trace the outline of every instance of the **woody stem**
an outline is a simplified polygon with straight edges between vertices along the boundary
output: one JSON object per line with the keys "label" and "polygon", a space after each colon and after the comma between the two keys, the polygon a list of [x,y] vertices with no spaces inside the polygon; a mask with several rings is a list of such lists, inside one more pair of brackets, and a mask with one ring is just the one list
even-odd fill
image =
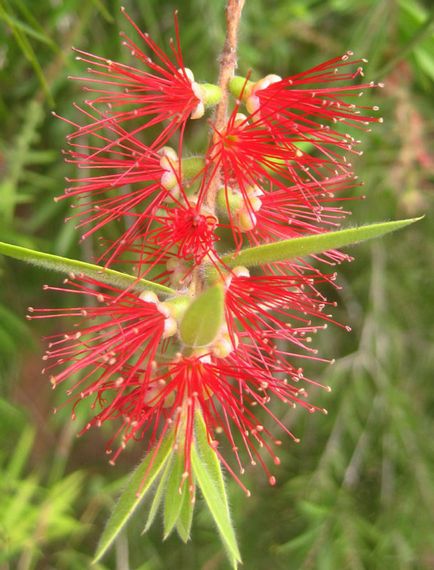
{"label": "woody stem", "polygon": [[[221,89],[222,97],[215,110],[213,132],[213,143],[218,142],[220,134],[224,129],[227,119],[228,95],[229,97],[228,87],[229,81],[234,75],[237,64],[237,46],[238,32],[241,15],[245,0],[228,0],[226,11],[226,23],[227,25],[225,43],[220,58],[219,77],[218,84]],[[217,165],[212,179],[210,182],[206,197],[206,202],[210,210],[214,213],[215,209],[216,196],[221,182],[221,167]]]}

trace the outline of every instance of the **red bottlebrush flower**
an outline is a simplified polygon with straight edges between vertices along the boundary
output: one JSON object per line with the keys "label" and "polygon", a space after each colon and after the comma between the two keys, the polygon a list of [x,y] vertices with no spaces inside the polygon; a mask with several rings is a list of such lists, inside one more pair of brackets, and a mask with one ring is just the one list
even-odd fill
{"label": "red bottlebrush flower", "polygon": [[[255,225],[244,233],[248,242],[254,246],[279,240],[312,235],[338,229],[342,220],[351,213],[339,205],[355,198],[339,194],[359,185],[355,179],[347,176],[337,176],[322,180],[321,183],[311,182],[306,182],[303,188],[295,185],[261,194],[258,198],[254,196],[255,214]],[[351,260],[352,257],[337,250],[331,250],[312,257],[328,264],[335,264]],[[287,262],[292,270],[303,267],[309,271],[315,271],[306,259]],[[306,205],[306,196],[310,199],[312,205]]]}
{"label": "red bottlebrush flower", "polygon": [[154,385],[151,377],[156,357],[161,358],[168,346],[169,340],[177,331],[176,320],[170,315],[170,309],[148,290],[140,294],[110,286],[86,276],[73,274],[64,283],[64,287],[45,287],[45,289],[77,294],[85,299],[81,305],[63,309],[29,309],[29,319],[39,319],[67,317],[76,319],[72,329],[66,333],[49,337],[49,346],[43,359],[48,363],[44,371],[49,373],[53,388],[69,379],[75,382],[68,389],[69,402],[74,402],[74,409],[83,399],[92,399],[91,408],[101,410],[89,425],[99,425],[107,419],[121,416],[125,400],[130,401],[129,394],[135,392],[137,408],[142,407]]}
{"label": "red bottlebrush flower", "polygon": [[[267,123],[258,118],[252,122],[235,108],[231,115],[223,132],[216,132],[214,142],[208,152],[208,160],[217,167],[221,167],[222,184],[225,189],[232,188],[239,190],[245,200],[249,202],[248,187],[258,186],[265,191],[272,185],[277,188],[285,188],[289,184],[299,183],[303,187],[304,174],[307,170],[312,169],[318,171],[327,166],[327,161],[301,153],[297,145],[301,140],[294,136],[292,141],[288,139],[283,146],[277,146],[274,137]],[[334,171],[337,165],[333,161],[332,166]]]}
{"label": "red bottlebrush flower", "polygon": [[292,405],[299,404],[312,412],[318,409],[305,401],[306,391],[297,385],[301,379],[316,385],[314,381],[302,377],[302,371],[287,360],[295,354],[274,345],[278,341],[289,341],[304,351],[308,350],[308,357],[320,360],[308,346],[308,336],[324,326],[310,323],[310,317],[330,320],[321,313],[326,303],[305,293],[302,287],[311,281],[317,283],[319,278],[277,277],[249,277],[244,270],[236,270],[228,282],[226,294],[227,323],[208,346],[192,348],[189,356],[181,354],[182,345],[176,336],[179,301],[189,302],[187,298],[178,297],[163,303],[151,292],[136,293],[119,289],[82,275],[71,275],[63,287],[45,287],[50,290],[73,293],[86,298],[86,305],[65,309],[30,309],[29,319],[69,317],[77,319],[71,331],[51,337],[45,357],[53,388],[69,379],[73,384],[66,390],[74,409],[88,398],[95,415],[80,433],[114,420],[119,427],[106,446],[109,454],[117,438],[121,440],[112,457],[112,464],[131,439],[140,440],[147,436],[149,449],[159,447],[169,430],[174,434],[174,445],[183,448],[185,467],[183,480],[191,475],[190,453],[194,440],[194,419],[197,410],[204,419],[210,444],[244,490],[248,492],[218,444],[221,434],[229,442],[242,473],[243,460],[238,451],[240,444],[244,447],[251,463],[260,462],[272,483],[276,482],[259,450],[264,447],[277,465],[279,460],[272,448],[273,443],[279,445],[255,415],[254,406],[264,410],[296,441],[295,437],[274,415],[268,406],[271,396]]}
{"label": "red bottlebrush flower", "polygon": [[[320,83],[343,82],[364,74],[360,66],[355,72],[339,72],[340,67],[358,64],[364,60],[351,61],[348,53],[342,58],[335,58],[308,71],[285,79],[271,75],[255,83],[236,77],[232,86],[246,105],[249,115],[245,116],[238,113],[239,104],[235,107],[223,132],[215,132],[214,143],[209,152],[209,159],[221,168],[225,196],[221,203],[225,201],[234,232],[244,232],[254,229],[257,223],[257,210],[255,205],[264,193],[282,191],[281,195],[298,187],[300,204],[307,210],[317,213],[321,211],[317,199],[326,189],[328,179],[352,175],[351,167],[343,153],[348,152],[361,154],[353,148],[358,142],[349,134],[330,127],[327,122],[362,128],[381,119],[362,115],[362,111],[379,109],[359,106],[351,102],[363,88],[375,87],[374,83],[363,85],[340,85],[315,88]],[[237,203],[236,194],[242,197],[240,220],[232,213],[231,201]],[[259,188],[260,194],[251,193],[254,188]]]}
{"label": "red bottlebrush flower", "polygon": [[148,55],[132,40],[122,33],[123,43],[129,50],[138,63],[138,68],[77,50],[80,55],[76,58],[92,66],[87,70],[91,76],[75,78],[86,83],[84,91],[100,94],[91,100],[92,105],[103,105],[107,116],[99,119],[90,124],[80,128],[69,137],[72,139],[96,131],[114,119],[118,123],[130,122],[140,118],[141,124],[133,129],[132,134],[162,123],[168,121],[152,144],[153,147],[161,146],[190,118],[200,118],[204,112],[204,102],[200,86],[195,81],[192,72],[184,66],[180,44],[177,19],[175,14],[175,31],[176,41],[171,43],[172,60],[147,34],[142,32],[122,8],[125,15],[153,56]]}
{"label": "red bottlebrush flower", "polygon": [[[114,121],[106,124],[104,130],[92,135],[96,140],[94,144],[88,142],[87,136],[82,143],[71,143],[73,149],[65,152],[66,162],[74,164],[83,176],[66,180],[74,184],[66,189],[64,195],[54,199],[58,201],[67,198],[75,200],[70,207],[78,211],[70,218],[80,218],[78,228],[91,226],[81,236],[85,239],[111,222],[128,220],[125,231],[120,236],[100,258],[105,260],[107,265],[118,259],[124,251],[130,249],[136,240],[148,235],[152,224],[156,219],[155,212],[164,202],[171,203],[180,195],[183,176],[192,180],[201,173],[203,160],[193,157],[182,161],[171,147],[162,147],[157,151],[141,143],[139,139],[132,135],[125,136],[126,131]],[[81,110],[87,117],[92,116],[89,111]],[[181,198],[185,201],[186,197],[184,193]]]}
{"label": "red bottlebrush flower", "polygon": [[[191,424],[195,407],[199,409],[206,425],[209,443],[214,449],[222,462],[242,487],[246,490],[231,464],[224,455],[224,446],[219,444],[222,437],[230,445],[242,475],[245,461],[240,451],[243,447],[251,464],[258,462],[263,466],[271,484],[276,483],[262,454],[262,448],[268,453],[275,464],[279,464],[279,458],[273,450],[273,445],[281,445],[262,424],[255,408],[268,414],[293,440],[299,441],[273,413],[269,405],[274,398],[294,407],[299,404],[310,412],[325,411],[306,402],[307,393],[300,383],[321,386],[316,382],[304,377],[302,369],[291,363],[288,358],[300,356],[299,351],[307,352],[307,357],[322,361],[308,345],[312,334],[326,326],[311,323],[312,318],[330,321],[330,316],[321,314],[327,304],[323,299],[310,298],[302,289],[310,281],[318,283],[319,278],[279,277],[249,277],[247,271],[239,268],[228,282],[225,301],[227,321],[216,338],[206,347],[194,349],[191,357],[180,357],[170,364],[168,371],[162,375],[156,370],[157,377],[167,382],[162,395],[166,396],[170,383],[188,385],[188,418],[183,420]],[[288,341],[297,347],[296,353],[277,347],[277,341]]]}
{"label": "red bottlebrush flower", "polygon": [[[195,267],[199,266],[206,256],[210,262],[217,263],[218,257],[214,249],[214,243],[219,239],[214,232],[217,225],[217,218],[209,213],[205,213],[194,205],[188,204],[184,205],[178,202],[177,206],[162,206],[150,214],[143,233],[138,236],[134,244],[130,246],[123,244],[116,247],[116,263],[131,264],[138,278],[146,278],[151,272],[153,281],[161,284],[168,283],[180,289],[185,288],[191,281],[191,274]],[[117,245],[112,243],[110,250]]]}
{"label": "red bottlebrush flower", "polygon": [[238,248],[242,246],[242,234],[255,231],[263,201],[269,203],[271,211],[275,194],[280,192],[280,200],[286,197],[288,205],[293,197],[297,203],[295,208],[314,213],[320,226],[322,213],[325,214],[321,204],[327,191],[330,179],[343,180],[351,176],[350,165],[338,154],[333,150],[316,157],[302,152],[298,146],[304,139],[295,135],[290,135],[280,144],[276,144],[276,132],[267,123],[257,116],[254,122],[234,111],[231,116],[224,132],[216,134],[215,141],[209,150],[208,161],[220,168],[222,181],[218,197],[218,207],[229,219],[229,224]]}
{"label": "red bottlebrush flower", "polygon": [[[73,145],[75,149],[66,152],[66,162],[73,163],[84,175],[80,177],[66,179],[73,185],[66,188],[64,195],[56,198],[57,201],[67,198],[75,200],[70,206],[78,211],[74,216],[80,218],[79,227],[90,227],[82,236],[83,240],[109,223],[129,216],[134,223],[120,239],[129,242],[133,239],[136,229],[148,211],[161,203],[171,192],[162,185],[163,177],[170,171],[162,167],[162,155],[140,143],[137,138],[130,136],[121,142],[115,143],[108,137],[99,134],[98,139],[100,146],[85,143]],[[121,128],[112,128],[110,132],[123,133]],[[137,208],[143,211],[137,216]],[[91,176],[92,172],[99,173]]]}
{"label": "red bottlebrush flower", "polygon": [[172,251],[177,259],[188,261],[193,261],[195,265],[199,265],[207,255],[212,259],[216,256],[214,249],[214,244],[218,239],[215,232],[218,221],[215,215],[194,203],[190,203],[187,197],[185,206],[180,200],[171,207],[165,206],[159,209],[159,214],[154,217],[157,227],[146,235],[149,244],[155,244],[154,258],[159,259],[161,255]]}
{"label": "red bottlebrush flower", "polygon": [[[317,148],[317,144],[336,145],[344,149],[351,150],[355,141],[348,135],[326,125],[341,123],[348,126],[364,128],[373,122],[382,122],[381,118],[366,116],[365,111],[377,111],[379,107],[366,107],[355,104],[354,99],[360,95],[363,89],[375,87],[383,87],[381,83],[356,84],[345,85],[340,82],[354,81],[357,77],[363,77],[363,68],[361,64],[366,63],[365,59],[352,60],[353,53],[349,50],[344,56],[331,59],[308,70],[283,79],[276,75],[270,75],[255,83],[251,82],[245,83],[242,96],[252,117],[256,114],[273,129],[283,126],[285,130],[306,138]],[[314,141],[318,136],[318,144]]]}
{"label": "red bottlebrush flower", "polygon": [[[345,191],[358,186],[356,180],[347,176],[337,176],[322,180],[320,184],[312,182],[307,182],[302,189],[296,185],[266,193],[260,196],[260,203],[256,210],[257,223],[251,232],[246,232],[247,237],[254,243],[261,243],[322,232],[327,229],[337,229],[344,218],[350,213],[338,204],[344,203],[355,198],[340,195]],[[306,196],[309,196],[312,203],[310,207],[306,203]]]}
{"label": "red bottlebrush flower", "polygon": [[[247,495],[251,495],[224,455],[222,439],[226,440],[236,457],[241,474],[245,472],[239,452],[239,446],[243,446],[247,452],[250,463],[255,464],[257,460],[267,473],[271,484],[276,483],[268,468],[258,448],[264,448],[271,456],[276,464],[280,463],[270,444],[280,445],[280,441],[275,439],[260,423],[251,410],[252,406],[262,401],[262,393],[259,397],[254,388],[250,387],[250,382],[259,386],[260,378],[256,375],[259,370],[231,364],[226,358],[217,358],[213,355],[204,353],[200,356],[183,357],[172,363],[168,372],[160,375],[159,379],[175,385],[178,391],[182,388],[185,415],[183,420],[186,426],[184,448],[184,454],[187,474],[189,470],[189,453],[193,440],[192,429],[195,411],[199,411],[204,419],[209,444],[216,452],[219,458]],[[293,437],[289,430],[284,429]]]}
{"label": "red bottlebrush flower", "polygon": [[[228,329],[234,343],[239,339],[238,350],[246,345],[248,351],[256,351],[268,353],[272,364],[269,372],[282,371],[282,367],[288,366],[287,373],[291,375],[292,365],[287,363],[287,356],[300,356],[300,354],[275,348],[276,341],[287,341],[316,359],[317,350],[308,346],[312,339],[310,335],[325,327],[325,323],[315,325],[312,320],[332,322],[331,315],[322,313],[326,307],[336,305],[329,302],[318,292],[317,287],[319,283],[334,281],[336,275],[324,275],[317,272],[311,275],[295,275],[291,274],[250,276],[247,268],[238,268],[229,278],[229,284],[226,294],[226,316]],[[248,343],[243,343],[243,339],[248,339]]]}
{"label": "red bottlebrush flower", "polygon": [[[116,262],[135,264],[135,275],[144,277],[153,270],[153,280],[162,283],[167,276],[175,269],[182,270],[175,273],[183,282],[195,267],[201,264],[204,259],[215,264],[219,259],[213,244],[220,239],[215,231],[219,225],[218,218],[205,206],[200,204],[195,196],[191,197],[186,194],[185,188],[181,181],[181,175],[176,171],[177,184],[176,188],[154,199],[151,205],[141,215],[133,214],[134,241],[125,237],[131,238],[132,230],[110,246],[109,250],[115,250]],[[168,264],[168,272],[163,269],[161,274],[156,275],[154,269]],[[174,285],[178,286],[180,281],[175,281]]]}

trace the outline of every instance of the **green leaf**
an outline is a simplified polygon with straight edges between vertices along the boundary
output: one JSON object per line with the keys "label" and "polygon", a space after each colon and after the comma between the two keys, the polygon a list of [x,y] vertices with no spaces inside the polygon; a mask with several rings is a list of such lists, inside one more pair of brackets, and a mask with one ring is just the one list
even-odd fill
{"label": "green leaf", "polygon": [[106,20],[107,22],[112,23],[115,21],[109,10],[107,8],[102,0],[92,0],[93,3],[101,14]]}
{"label": "green leaf", "polygon": [[[167,436],[158,449],[149,452],[143,461],[134,472],[127,485],[125,490],[119,499],[110,517],[99,542],[94,560],[94,563],[101,559],[128,521],[145,496],[173,453],[173,434]],[[146,475],[146,481],[142,481]]]}
{"label": "green leaf", "polygon": [[229,506],[220,463],[216,454],[208,442],[205,425],[201,413],[196,413],[196,442],[192,449],[191,459],[194,477],[197,481],[210,512],[218,529],[232,564],[233,568],[237,568],[238,564],[241,560],[235,534],[230,516]]}
{"label": "green leaf", "polygon": [[414,218],[412,219],[377,223],[353,228],[290,239],[244,249],[237,253],[225,255],[221,258],[222,262],[232,268],[239,266],[254,266],[296,258],[319,253],[332,249],[339,248],[357,243],[384,235],[402,228],[423,218]]}
{"label": "green leaf", "polygon": [[180,336],[182,341],[188,346],[197,347],[209,345],[215,339],[219,332],[224,318],[224,290],[221,284],[210,287],[194,300],[187,309],[180,324]]}
{"label": "green leaf", "polygon": [[164,540],[168,537],[172,531],[176,523],[180,513],[183,501],[184,494],[189,494],[188,489],[188,481],[185,480],[180,493],[180,485],[182,481],[182,476],[184,469],[184,454],[177,452],[170,470],[165,493],[164,514]]}
{"label": "green leaf", "polygon": [[10,480],[16,480],[20,477],[29,458],[29,457],[35,437],[33,429],[27,426],[23,431],[18,441],[15,445],[15,450],[5,471],[6,477]]}
{"label": "green leaf", "polygon": [[140,291],[151,289],[150,290],[167,295],[176,293],[173,289],[153,282],[142,279],[114,270],[102,267],[94,264],[45,253],[15,245],[0,242],[0,254],[51,270],[69,274],[70,272],[82,273],[103,283],[118,287],[129,287],[133,290]]}
{"label": "green leaf", "polygon": [[197,450],[200,456],[206,459],[208,469],[218,489],[218,491],[224,498],[224,502],[228,504],[225,485],[220,463],[216,453],[210,446],[205,423],[202,414],[198,412],[195,418],[195,441]]}
{"label": "green leaf", "polygon": [[183,541],[185,543],[190,539],[190,535],[193,518],[195,500],[194,495],[192,496],[190,492],[186,492],[188,493],[183,493],[183,499],[180,512],[176,524],[176,529],[180,537]]}
{"label": "green leaf", "polygon": [[146,533],[152,525],[158,512],[161,503],[163,498],[166,487],[167,479],[172,467],[173,461],[168,461],[161,477],[154,495],[150,509],[148,515],[147,521],[145,526],[142,532],[142,534]]}
{"label": "green leaf", "polygon": [[8,27],[9,27],[25,57],[31,64],[45,94],[51,107],[55,104],[45,75],[43,69],[33,48],[27,37],[15,24],[11,18],[11,14],[8,13],[2,5],[0,5],[0,19],[3,19]]}

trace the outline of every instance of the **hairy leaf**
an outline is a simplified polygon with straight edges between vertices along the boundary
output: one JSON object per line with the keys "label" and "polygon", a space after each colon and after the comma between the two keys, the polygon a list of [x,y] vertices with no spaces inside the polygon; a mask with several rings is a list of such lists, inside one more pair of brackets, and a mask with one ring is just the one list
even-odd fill
{"label": "hairy leaf", "polygon": [[41,252],[15,245],[0,242],[0,254],[51,270],[69,274],[70,272],[82,273],[101,282],[118,287],[130,288],[134,290],[140,291],[149,289],[166,295],[176,293],[168,287],[129,275],[121,272],[78,260]]}
{"label": "hairy leaf", "polygon": [[232,268],[238,266],[256,266],[320,253],[328,250],[351,245],[374,238],[379,237],[402,228],[417,221],[422,218],[413,218],[404,220],[376,223],[353,228],[289,239],[244,249],[237,253],[222,256],[222,262]]}
{"label": "hairy leaf", "polygon": [[137,467],[128,483],[127,487],[119,499],[110,517],[99,542],[94,560],[94,562],[100,560],[124,527],[151,487],[154,482],[157,478],[170,458],[172,453],[173,441],[173,436],[167,436],[158,449],[149,452],[142,463]]}
{"label": "hairy leaf", "polygon": [[233,567],[236,569],[241,559],[234,530],[231,519],[226,491],[220,463],[214,449],[209,445],[206,434],[206,430],[201,414],[196,414],[196,444],[192,449],[192,454],[191,458],[194,477],[197,481],[209,510],[217,527],[227,551]]}

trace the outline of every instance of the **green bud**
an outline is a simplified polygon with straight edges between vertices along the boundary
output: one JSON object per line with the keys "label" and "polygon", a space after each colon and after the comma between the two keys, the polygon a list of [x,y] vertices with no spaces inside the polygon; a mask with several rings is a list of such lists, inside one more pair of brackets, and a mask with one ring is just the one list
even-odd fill
{"label": "green bud", "polygon": [[222,284],[217,284],[207,289],[189,305],[180,324],[180,338],[185,345],[192,347],[200,347],[209,345],[215,340],[219,333],[224,319],[224,289]]}
{"label": "green bud", "polygon": [[252,89],[255,84],[255,82],[248,80],[244,77],[238,76],[234,76],[229,82],[229,90],[237,99],[241,99],[241,93],[243,102],[250,96]]}
{"label": "green bud", "polygon": [[182,179],[187,180],[193,178],[199,174],[203,169],[205,165],[205,159],[202,157],[190,157],[182,159],[181,167]]}
{"label": "green bud", "polygon": [[202,100],[205,106],[213,106],[219,103],[222,97],[222,92],[220,87],[216,85],[207,83],[199,84],[202,96]]}
{"label": "green bud", "polygon": [[226,214],[227,217],[229,217],[229,213],[233,214],[237,212],[244,207],[244,200],[241,193],[237,192],[230,188],[221,188],[217,194],[217,206],[220,211]]}
{"label": "green bud", "polygon": [[169,315],[178,321],[181,320],[184,314],[191,302],[191,297],[184,295],[178,296],[168,299],[160,304],[160,306],[167,310],[168,314]]}

